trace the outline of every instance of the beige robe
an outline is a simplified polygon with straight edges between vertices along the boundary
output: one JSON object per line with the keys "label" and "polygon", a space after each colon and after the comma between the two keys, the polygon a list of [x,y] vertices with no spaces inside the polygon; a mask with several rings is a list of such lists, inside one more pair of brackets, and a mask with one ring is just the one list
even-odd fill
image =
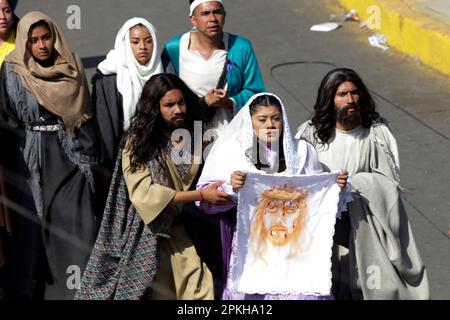
{"label": "beige robe", "polygon": [[[174,223],[171,228],[167,238],[159,237],[160,259],[160,264],[153,283],[152,299],[157,300],[206,300],[212,300],[214,297],[212,275],[205,263],[201,261],[191,240],[182,224]],[[181,207],[172,202],[176,192],[188,191],[195,178],[200,166],[193,164],[185,179],[181,179],[174,165],[170,159],[166,157],[166,164],[170,174],[168,187],[153,183],[148,169],[138,171],[134,173],[129,172],[130,161],[129,154],[123,150],[122,164],[123,172],[129,194],[130,200],[145,224],[149,224],[160,214],[165,210],[169,210],[175,219],[181,212]]]}

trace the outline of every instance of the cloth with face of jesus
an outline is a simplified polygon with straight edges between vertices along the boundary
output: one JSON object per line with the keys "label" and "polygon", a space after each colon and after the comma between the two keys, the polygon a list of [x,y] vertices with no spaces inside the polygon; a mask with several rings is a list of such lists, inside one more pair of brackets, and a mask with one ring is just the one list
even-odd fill
{"label": "cloth with face of jesus", "polygon": [[290,176],[279,176],[257,173],[248,173],[245,185],[239,192],[238,199],[237,231],[233,247],[231,272],[228,281],[228,291],[251,294],[278,294],[329,295],[331,288],[331,259],[334,229],[338,208],[340,188],[336,185],[337,172],[312,175]]}

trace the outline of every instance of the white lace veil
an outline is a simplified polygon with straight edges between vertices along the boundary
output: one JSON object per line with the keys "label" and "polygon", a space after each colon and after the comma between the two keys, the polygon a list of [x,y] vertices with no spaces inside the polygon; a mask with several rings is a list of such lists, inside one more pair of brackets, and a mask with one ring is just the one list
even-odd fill
{"label": "white lace veil", "polygon": [[[269,93],[259,93],[250,98],[247,103],[237,114],[222,133],[214,144],[209,153],[200,178],[198,184],[200,186],[218,181],[222,181],[229,185],[231,174],[237,170],[247,172],[253,172],[258,171],[252,162],[250,154],[256,142],[252,125],[249,105],[256,99],[261,96],[268,95],[277,99],[280,103],[282,109],[283,129],[283,147],[286,166],[286,170],[285,174],[292,175],[298,174],[302,171],[299,167],[300,162],[296,152],[296,145],[292,136],[287,116],[286,110],[282,102],[276,95]],[[226,186],[227,192],[229,191]]]}

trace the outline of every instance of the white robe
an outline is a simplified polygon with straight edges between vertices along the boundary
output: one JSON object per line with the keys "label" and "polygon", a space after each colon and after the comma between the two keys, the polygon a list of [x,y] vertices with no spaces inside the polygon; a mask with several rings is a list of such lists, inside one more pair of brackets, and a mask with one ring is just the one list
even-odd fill
{"label": "white robe", "polygon": [[417,248],[400,194],[399,177],[399,160],[397,146],[395,139],[387,127],[381,123],[373,124],[370,129],[358,128],[350,132],[335,132],[328,145],[321,144],[314,136],[315,129],[310,122],[304,122],[297,132],[296,139],[304,139],[314,145],[323,167],[326,171],[336,169],[347,169],[350,175],[349,180],[353,188],[354,200],[348,207],[351,228],[348,254],[349,268],[343,277],[349,277],[348,287],[354,299],[429,299],[429,287],[427,273]]}

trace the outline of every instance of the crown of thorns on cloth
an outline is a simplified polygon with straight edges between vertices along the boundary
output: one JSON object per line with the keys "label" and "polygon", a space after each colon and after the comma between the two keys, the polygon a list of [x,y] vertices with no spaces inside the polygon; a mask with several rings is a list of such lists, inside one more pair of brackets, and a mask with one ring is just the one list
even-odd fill
{"label": "crown of thorns on cloth", "polygon": [[287,185],[271,187],[265,190],[262,194],[262,198],[274,200],[280,200],[289,201],[287,200],[300,201],[306,199],[308,195],[308,190],[304,188],[299,188],[291,185],[285,184]]}

